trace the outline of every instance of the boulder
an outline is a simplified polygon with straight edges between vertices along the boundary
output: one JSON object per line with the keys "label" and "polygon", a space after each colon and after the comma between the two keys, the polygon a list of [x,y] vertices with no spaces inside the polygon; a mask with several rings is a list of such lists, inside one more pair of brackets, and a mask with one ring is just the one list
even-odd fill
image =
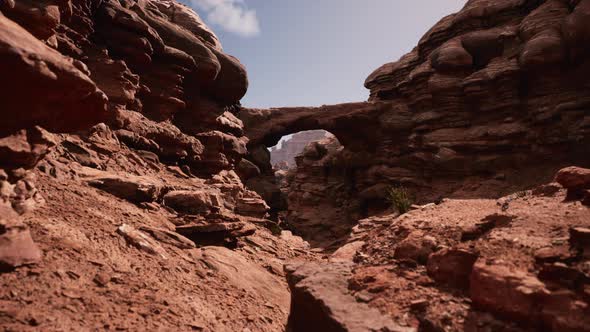
{"label": "boulder", "polygon": [[20,130],[6,137],[0,137],[0,167],[8,170],[22,168],[29,169],[35,166],[57,143],[56,137],[40,127],[36,126],[27,130]]}
{"label": "boulder", "polygon": [[526,322],[533,322],[540,319],[540,314],[538,304],[541,299],[550,293],[545,286],[540,280],[524,271],[497,264],[489,265],[482,261],[478,261],[474,266],[470,279],[470,295],[474,305],[478,308],[489,311],[495,314],[509,318]]}
{"label": "boulder", "polygon": [[189,214],[195,214],[206,213],[214,211],[219,211],[223,206],[223,200],[220,193],[205,189],[200,190],[186,191],[172,191],[164,195],[164,205],[169,207],[180,213]]}
{"label": "boulder", "polygon": [[449,249],[445,248],[430,255],[428,259],[427,266],[428,275],[439,283],[451,285],[456,287],[468,289],[469,287],[469,281],[473,267],[479,255],[475,252],[459,248],[455,248]]}
{"label": "boulder", "polygon": [[341,262],[327,263],[291,263],[285,266],[288,281],[291,292],[291,310],[288,323],[287,330],[295,332],[304,331],[344,331],[367,332],[371,331],[392,332],[405,332],[416,331],[412,328],[405,328],[398,325],[390,318],[364,303],[357,302],[349,292],[347,279],[351,277],[352,263]]}
{"label": "boulder", "polygon": [[236,213],[242,215],[260,218],[264,218],[267,214],[270,209],[266,202],[256,194],[252,193],[249,197],[243,197],[239,199],[236,208]]}
{"label": "boulder", "polygon": [[431,254],[435,251],[438,244],[436,239],[419,231],[416,231],[411,233],[404,239],[398,243],[395,249],[394,256],[397,259],[408,259],[425,265],[430,254]]}
{"label": "boulder", "polygon": [[155,201],[159,198],[162,187],[158,182],[153,179],[145,177],[125,176],[121,176],[114,174],[109,174],[107,173],[88,180],[88,184],[118,197],[129,201],[133,203],[151,202]]}
{"label": "boulder", "polygon": [[225,111],[222,115],[218,116],[215,120],[217,125],[218,130],[230,133],[237,137],[243,136],[243,122],[233,114],[231,112]]}
{"label": "boulder", "polygon": [[15,212],[11,208],[0,204],[0,272],[10,271],[12,269],[27,265],[35,264],[41,261],[42,253],[38,246],[33,240],[28,227],[18,220]]}
{"label": "boulder", "polygon": [[245,66],[236,58],[213,49],[212,51],[220,63],[221,69],[215,80],[205,86],[205,92],[212,98],[226,105],[230,105],[234,102],[238,101],[246,94],[248,87],[248,78]]}
{"label": "boulder", "polygon": [[259,176],[261,172],[258,166],[246,159],[242,159],[237,165],[236,171],[237,173],[244,182],[252,178]]}
{"label": "boulder", "polygon": [[456,39],[445,44],[431,54],[431,66],[442,71],[447,70],[453,70],[468,69],[472,67],[473,61],[471,54],[464,49],[460,41]]}
{"label": "boulder", "polygon": [[571,190],[587,189],[590,188],[590,169],[588,169],[577,167],[569,167],[560,170],[555,177],[555,181],[562,185],[564,187]]}
{"label": "boulder", "polygon": [[341,247],[333,253],[330,257],[330,261],[343,261],[352,263],[356,255],[362,248],[365,244],[365,241],[355,241],[348,243]]}
{"label": "boulder", "polygon": [[162,248],[158,242],[145,233],[136,229],[132,226],[124,224],[117,228],[117,232],[121,235],[126,239],[128,243],[136,247],[141,250],[158,257],[162,259],[167,259],[168,256],[164,248]]}
{"label": "boulder", "polygon": [[568,261],[572,259],[574,255],[570,249],[567,245],[556,246],[546,247],[536,250],[534,254],[535,261],[539,264],[551,263],[561,261]]}

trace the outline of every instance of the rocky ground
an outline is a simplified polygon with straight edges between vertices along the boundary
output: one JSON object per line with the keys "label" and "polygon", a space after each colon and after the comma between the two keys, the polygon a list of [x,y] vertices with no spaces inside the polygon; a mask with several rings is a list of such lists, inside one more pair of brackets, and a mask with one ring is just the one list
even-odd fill
{"label": "rocky ground", "polygon": [[[470,0],[460,12],[441,19],[409,54],[376,70],[365,83],[371,94],[368,102],[310,107],[247,109],[239,104],[249,85],[245,67],[224,51],[215,35],[192,9],[171,0],[0,0],[0,330],[7,331],[440,331],[590,331],[590,169],[589,132],[588,89],[590,0]],[[336,137],[313,143],[296,159],[297,167],[276,178],[268,149],[285,135],[315,129],[329,130]],[[414,204],[408,213],[387,196],[392,188],[406,188]]]}
{"label": "rocky ground", "polygon": [[[300,330],[313,329],[313,325],[307,318],[310,313],[329,330],[400,331],[588,331],[590,327],[590,212],[588,198],[590,170],[572,168],[561,171],[556,178],[561,184],[553,183],[498,199],[445,199],[437,205],[433,203],[415,207],[409,213],[388,215],[361,220],[354,229],[348,243],[326,258],[327,263],[292,264],[287,268],[294,304],[291,323]],[[355,314],[358,310],[366,313],[360,320]],[[382,316],[370,309],[378,309]]]}
{"label": "rocky ground", "polygon": [[[235,209],[252,216],[236,215],[226,205],[244,190],[235,173],[228,172],[217,178],[206,181],[186,174],[178,167],[165,166],[112,141],[94,141],[103,148],[98,152],[75,136],[61,136],[55,140],[65,139],[39,165],[35,171],[28,173],[25,188],[28,198],[23,197],[18,184],[14,188],[6,181],[2,181],[3,195],[10,193],[12,202],[21,202],[27,211],[21,218],[2,214],[3,231],[0,235],[0,262],[5,263],[0,280],[0,326],[6,331],[158,330],[251,331],[281,331],[287,320],[290,297],[283,270],[285,259],[313,257],[306,242],[286,231],[271,232],[267,227],[270,221],[264,219],[265,205],[260,199],[245,197],[238,198]],[[118,151],[105,153],[107,148]]]}

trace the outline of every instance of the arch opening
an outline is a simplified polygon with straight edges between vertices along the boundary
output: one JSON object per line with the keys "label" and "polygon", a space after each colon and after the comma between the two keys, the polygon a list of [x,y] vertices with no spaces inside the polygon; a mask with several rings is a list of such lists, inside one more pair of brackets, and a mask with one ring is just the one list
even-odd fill
{"label": "arch opening", "polygon": [[334,135],[328,131],[321,129],[319,130],[315,130],[301,131],[296,133],[283,136],[276,145],[269,148],[271,165],[274,170],[288,170],[296,167],[296,157],[303,153],[306,147],[310,144],[328,139],[339,141]]}

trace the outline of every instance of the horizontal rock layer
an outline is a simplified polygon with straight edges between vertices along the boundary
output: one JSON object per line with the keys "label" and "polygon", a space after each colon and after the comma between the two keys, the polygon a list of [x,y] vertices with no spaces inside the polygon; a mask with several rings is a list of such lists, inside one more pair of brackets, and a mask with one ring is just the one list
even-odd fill
{"label": "horizontal rock layer", "polygon": [[[420,202],[432,202],[444,197],[494,197],[547,181],[558,168],[571,165],[590,166],[590,100],[587,93],[590,83],[590,63],[586,46],[590,33],[584,19],[590,17],[590,1],[472,0],[460,11],[444,18],[425,34],[415,49],[397,61],[383,65],[367,78],[365,85],[370,91],[369,102],[336,105],[258,110],[243,110],[242,115],[252,151],[257,144],[272,146],[281,136],[305,130],[324,129],[333,133],[345,148],[323,165],[325,188],[336,182],[347,185],[346,195],[333,195],[328,190],[323,201],[320,195],[313,204],[321,207],[342,199],[358,206],[357,213],[368,215],[381,211],[389,205],[388,188],[403,186]],[[308,168],[301,166],[299,172],[309,172]],[[303,198],[305,190],[301,188],[299,198]],[[330,214],[323,209],[316,214]]]}
{"label": "horizontal rock layer", "polygon": [[[54,132],[73,132],[86,129],[102,121],[121,132],[126,144],[157,153],[164,161],[184,163],[202,175],[210,175],[224,169],[231,169],[245,153],[242,123],[230,112],[247,90],[248,83],[245,69],[238,60],[224,53],[217,38],[204,24],[198,15],[188,7],[174,1],[158,0],[116,1],[73,0],[57,1],[50,0],[36,1],[20,0],[3,4],[0,14],[0,68],[11,81],[0,90],[0,105],[3,120],[0,126],[0,135],[10,135],[21,129],[28,129],[37,125]],[[202,146],[199,139],[208,141]]]}

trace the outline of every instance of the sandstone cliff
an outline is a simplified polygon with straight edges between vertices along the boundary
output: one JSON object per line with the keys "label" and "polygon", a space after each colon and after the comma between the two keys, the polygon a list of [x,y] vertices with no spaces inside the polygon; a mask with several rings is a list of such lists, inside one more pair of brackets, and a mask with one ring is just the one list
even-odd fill
{"label": "sandstone cliff", "polygon": [[278,232],[267,218],[268,207],[259,195],[245,188],[234,170],[247,149],[242,122],[234,115],[248,86],[246,71],[236,58],[224,53],[217,38],[193,10],[174,1],[160,0],[16,0],[0,1],[0,293],[0,331],[159,330],[282,330],[287,320],[289,296],[281,262],[288,257],[306,256],[306,243],[287,232]]}
{"label": "sandstone cliff", "polygon": [[[590,14],[588,1],[500,1],[472,0],[460,12],[444,18],[424,35],[417,47],[398,61],[383,65],[370,75],[365,82],[371,96],[368,102],[325,106],[242,111],[241,117],[245,123],[251,149],[258,144],[271,146],[283,135],[303,130],[324,129],[334,134],[344,147],[339,156],[323,166],[324,181],[311,190],[299,188],[300,192],[309,191],[314,198],[307,206],[309,221],[293,220],[294,228],[299,223],[320,223],[312,216],[332,213],[315,207],[333,205],[334,200],[346,200],[345,206],[357,206],[356,214],[368,216],[386,209],[388,187],[404,186],[420,202],[432,202],[444,197],[496,197],[548,181],[558,168],[572,164],[590,166],[590,120],[588,95],[590,66],[587,43],[590,33],[584,21]],[[350,187],[342,197],[322,193],[322,187],[329,188],[333,182],[347,183]],[[332,220],[337,228],[340,220]],[[300,194],[297,201],[305,200]]]}
{"label": "sandstone cliff", "polygon": [[[224,52],[218,39],[193,10],[172,0],[0,0],[0,301],[0,329],[8,331],[153,330],[266,331],[588,331],[590,311],[590,170],[568,165],[590,166],[590,119],[589,0],[470,0],[461,11],[443,19],[421,39],[413,52],[376,70],[364,83],[370,90],[370,101],[317,107],[246,109],[238,104],[248,87],[247,72],[238,60]],[[296,159],[297,167],[286,174],[287,189],[275,178],[268,149],[285,135],[322,128],[336,135],[310,145]],[[391,187],[404,186],[416,199],[409,212],[396,211],[387,195]],[[280,227],[291,227],[300,237]]]}

